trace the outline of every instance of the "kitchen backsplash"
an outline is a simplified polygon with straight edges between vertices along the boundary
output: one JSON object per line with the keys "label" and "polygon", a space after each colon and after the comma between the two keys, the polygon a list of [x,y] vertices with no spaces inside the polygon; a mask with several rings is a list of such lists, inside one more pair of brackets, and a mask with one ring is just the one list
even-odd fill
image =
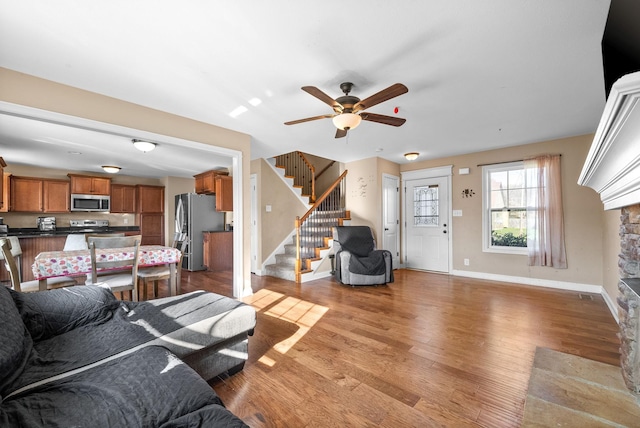
{"label": "kitchen backsplash", "polygon": [[69,227],[70,220],[81,220],[85,219],[98,220],[108,220],[110,226],[131,226],[135,225],[135,214],[116,214],[89,212],[59,213],[19,213],[7,212],[5,213],[0,213],[0,217],[4,217],[4,223],[11,228],[33,228],[37,227],[37,218],[47,216],[55,217],[56,221],[56,227]]}

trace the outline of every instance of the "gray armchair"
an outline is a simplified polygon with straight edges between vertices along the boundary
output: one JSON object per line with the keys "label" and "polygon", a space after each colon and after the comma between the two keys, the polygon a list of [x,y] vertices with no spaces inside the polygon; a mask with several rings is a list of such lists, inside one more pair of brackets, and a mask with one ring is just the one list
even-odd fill
{"label": "gray armchair", "polygon": [[335,278],[343,284],[354,285],[374,285],[390,283],[394,281],[392,263],[392,254],[386,250],[377,250],[375,240],[371,228],[367,226],[338,226],[333,228],[333,248],[335,256]]}

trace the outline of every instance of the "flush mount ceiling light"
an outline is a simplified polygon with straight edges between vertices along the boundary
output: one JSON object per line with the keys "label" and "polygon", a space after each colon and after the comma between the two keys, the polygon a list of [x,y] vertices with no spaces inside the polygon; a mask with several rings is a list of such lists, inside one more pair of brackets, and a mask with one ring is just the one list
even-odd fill
{"label": "flush mount ceiling light", "polygon": [[133,139],[132,141],[135,147],[139,150],[143,152],[147,152],[151,151],[156,148],[156,144],[154,143],[136,139]]}
{"label": "flush mount ceiling light", "polygon": [[336,127],[341,130],[352,130],[356,128],[360,123],[362,119],[361,116],[353,113],[343,113],[333,117],[333,122]]}
{"label": "flush mount ceiling light", "polygon": [[119,167],[115,166],[111,166],[105,165],[107,166],[102,166],[103,170],[108,173],[117,173],[122,169]]}
{"label": "flush mount ceiling light", "polygon": [[420,153],[414,152],[408,152],[410,153],[405,153],[404,156],[407,160],[412,161],[418,158],[419,154]]}

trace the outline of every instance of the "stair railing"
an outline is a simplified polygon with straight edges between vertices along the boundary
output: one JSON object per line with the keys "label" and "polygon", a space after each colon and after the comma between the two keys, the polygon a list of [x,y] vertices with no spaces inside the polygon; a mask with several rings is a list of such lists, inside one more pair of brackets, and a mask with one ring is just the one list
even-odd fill
{"label": "stair railing", "polygon": [[326,247],[325,238],[332,236],[333,227],[339,225],[342,219],[347,217],[345,197],[346,193],[346,176],[348,171],[345,170],[302,217],[296,217],[295,223],[296,235],[296,255],[295,272],[296,282],[300,283],[303,270],[310,270],[310,262],[319,256],[318,250]]}
{"label": "stair railing", "polygon": [[310,202],[315,202],[315,169],[302,152],[297,151],[281,155],[275,157],[277,166],[285,168],[285,175],[294,178],[294,186],[301,187],[302,189],[302,194],[309,197]]}

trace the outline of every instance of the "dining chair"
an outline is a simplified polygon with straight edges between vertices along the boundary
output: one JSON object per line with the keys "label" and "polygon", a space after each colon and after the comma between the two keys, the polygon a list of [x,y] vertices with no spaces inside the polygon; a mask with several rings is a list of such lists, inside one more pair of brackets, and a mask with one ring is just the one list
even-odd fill
{"label": "dining chair", "polygon": [[72,233],[67,235],[63,249],[63,251],[83,250],[87,250],[88,246],[85,234],[78,234]]}
{"label": "dining chair", "polygon": [[[15,249],[15,241],[7,238],[2,238],[0,241],[1,252],[0,253],[0,259],[4,260],[6,268],[10,277],[12,288],[17,291],[22,292],[30,292],[39,291],[39,281],[37,280],[22,282],[20,272],[17,265],[15,255],[17,253]],[[72,278],[67,276],[60,276],[62,277],[48,278],[47,281],[47,289],[59,288],[76,285],[76,281]],[[21,249],[19,253],[21,256]],[[17,245],[19,247],[19,241]]]}
{"label": "dining chair", "polygon": [[[159,266],[143,267],[138,270],[138,282],[142,289],[142,295],[144,300],[147,300],[148,296],[148,285],[151,281],[153,284],[153,293],[152,298],[156,298],[158,295],[158,283],[162,280],[169,280],[171,276],[169,265],[161,265]],[[174,240],[172,246],[180,251],[179,259],[176,264],[176,281],[178,290],[180,289],[181,273],[182,256],[188,244],[188,235],[185,233],[176,233],[174,236]]]}
{"label": "dining chair", "polygon": [[[137,281],[139,257],[139,251],[141,239],[141,235],[135,235],[133,236],[110,237],[100,236],[91,236],[87,238],[90,252],[91,262],[91,273],[88,275],[87,284],[96,285],[106,285],[115,293],[122,293],[126,291],[130,292],[129,296],[131,301],[138,301],[137,285]],[[97,254],[97,249],[109,249],[111,248],[120,248],[129,250],[123,251],[116,257],[110,257]]]}

